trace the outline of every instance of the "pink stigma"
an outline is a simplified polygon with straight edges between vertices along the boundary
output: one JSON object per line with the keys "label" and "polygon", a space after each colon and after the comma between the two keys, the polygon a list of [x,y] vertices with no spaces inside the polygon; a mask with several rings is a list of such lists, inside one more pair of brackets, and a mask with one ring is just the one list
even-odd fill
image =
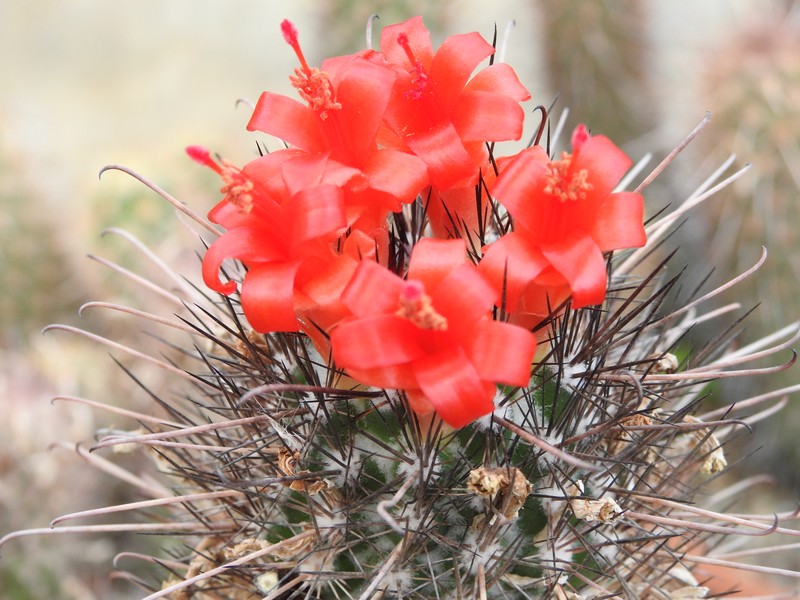
{"label": "pink stigma", "polygon": [[412,281],[406,281],[403,287],[401,299],[405,302],[414,303],[419,302],[424,294],[424,287],[422,283],[418,281],[410,280]]}
{"label": "pink stigma", "polygon": [[572,135],[571,142],[572,148],[574,152],[580,149],[585,142],[589,140],[591,136],[586,126],[580,123],[575,129]]}
{"label": "pink stigma", "polygon": [[281,24],[280,27],[285,40],[289,45],[293,46],[298,43],[298,31],[296,27],[292,22],[287,19],[284,19]]}
{"label": "pink stigma", "polygon": [[221,168],[211,157],[210,152],[205,148],[201,146],[187,146],[186,152],[192,160],[200,164],[208,167],[218,173],[221,173]]}

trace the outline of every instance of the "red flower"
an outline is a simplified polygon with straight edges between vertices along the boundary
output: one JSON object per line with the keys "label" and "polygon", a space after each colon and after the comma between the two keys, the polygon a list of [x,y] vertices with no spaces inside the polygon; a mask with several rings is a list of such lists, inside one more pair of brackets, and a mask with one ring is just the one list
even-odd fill
{"label": "red flower", "polygon": [[589,136],[585,126],[578,126],[572,137],[573,154],[563,153],[561,159],[551,161],[540,146],[526,149],[513,158],[501,172],[492,191],[495,199],[506,208],[513,218],[514,230],[486,248],[479,268],[498,290],[504,289],[506,306],[512,312],[547,314],[547,305],[554,306],[571,294],[573,307],[601,304],[605,298],[607,279],[604,251],[643,246],[646,240],[643,224],[643,199],[640,194],[625,192],[614,193],[613,189],[631,165],[630,159],[605,136]]}
{"label": "red flower", "polygon": [[491,319],[490,314],[495,292],[467,259],[465,241],[423,239],[414,246],[406,281],[375,262],[362,261],[341,299],[353,316],[341,322],[330,334],[334,362],[356,380],[367,385],[404,390],[413,410],[421,415],[434,411],[452,427],[461,427],[492,411],[496,382],[522,387],[528,383],[536,341],[530,331]]}
{"label": "red flower", "polygon": [[390,99],[396,75],[392,70],[366,59],[363,54],[334,58],[323,62],[321,70],[309,67],[300,48],[296,28],[286,20],[281,26],[286,40],[293,48],[301,64],[291,79],[293,85],[307,104],[270,92],[263,92],[247,127],[251,131],[260,131],[277,137],[296,148],[312,154],[323,154],[340,163],[361,170],[366,184],[361,190],[348,190],[345,199],[348,225],[362,219],[357,226],[369,231],[383,222],[389,211],[398,211],[402,204],[411,202],[428,183],[426,165],[414,155],[394,149],[379,148],[376,139]]}
{"label": "red flower", "polygon": [[493,54],[495,49],[477,33],[450,36],[434,54],[428,32],[419,16],[405,22],[384,28],[381,38],[381,49],[385,58],[398,73],[395,91],[385,119],[391,133],[384,140],[388,145],[409,150],[424,160],[427,165],[432,185],[442,190],[474,184],[477,180],[479,170],[486,162],[485,142],[520,139],[522,132],[524,113],[518,102],[529,99],[530,95],[520,83],[512,68],[499,62],[482,70],[470,80],[471,75],[479,63]]}
{"label": "red flower", "polygon": [[241,286],[241,305],[252,327],[261,332],[301,330],[296,312],[318,307],[313,295],[306,294],[306,288],[317,288],[319,296],[330,296],[330,290],[317,282],[320,278],[328,281],[343,264],[334,246],[346,228],[344,189],[360,183],[360,172],[320,156],[314,156],[290,150],[273,153],[253,161],[240,170],[226,162],[218,166],[203,149],[189,148],[192,158],[216,170],[223,177],[225,198],[209,212],[209,218],[228,230],[209,247],[203,259],[203,277],[207,287],[224,294],[232,294],[237,288],[235,281],[220,282],[219,274],[223,261],[231,258],[240,260],[248,269]]}

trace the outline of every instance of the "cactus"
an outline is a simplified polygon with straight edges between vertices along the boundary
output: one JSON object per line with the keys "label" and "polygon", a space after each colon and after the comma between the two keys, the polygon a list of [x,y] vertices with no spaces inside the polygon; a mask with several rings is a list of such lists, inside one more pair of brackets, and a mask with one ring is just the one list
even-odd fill
{"label": "cactus", "polygon": [[[140,531],[170,539],[159,557],[130,553],[117,561],[142,560],[148,573],[118,572],[145,591],[148,599],[233,598],[705,598],[713,589],[705,564],[765,571],[736,561],[724,543],[757,535],[799,535],[782,524],[793,517],[726,516],[726,491],[706,499],[698,490],[727,470],[724,443],[746,426],[740,411],[770,401],[772,394],[705,414],[702,405],[713,380],[779,372],[795,362],[789,356],[768,367],[748,368],[748,363],[784,352],[800,335],[795,326],[762,344],[733,351],[737,321],[700,348],[686,348],[685,333],[695,325],[730,313],[705,307],[728,286],[687,298],[663,269],[643,266],[685,211],[682,207],[642,227],[642,193],[671,156],[632,192],[613,192],[631,162],[609,139],[578,128],[562,154],[536,145],[511,157],[494,156],[492,143],[518,131],[511,108],[525,96],[508,66],[498,65],[473,83],[508,112],[469,120],[470,128],[484,127],[488,146],[450,137],[439,141],[438,152],[469,151],[448,165],[426,151],[426,128],[410,119],[395,128],[387,108],[381,145],[369,146],[368,110],[347,121],[348,64],[373,100],[389,93],[402,107],[442,88],[463,120],[474,105],[434,79],[456,76],[415,58],[406,77],[371,53],[331,64],[331,74],[306,65],[294,27],[285,21],[282,32],[302,63],[292,80],[308,107],[265,92],[248,127],[268,134],[283,131],[295,146],[256,159],[241,169],[194,146],[187,153],[222,176],[224,198],[208,215],[224,232],[139,175],[132,174],[170,201],[207,241],[202,272],[206,290],[167,270],[146,288],[172,298],[178,314],[171,318],[110,303],[92,306],[119,310],[161,329],[162,349],[144,352],[89,333],[56,325],[150,364],[175,378],[175,390],[152,389],[136,374],[133,379],[158,405],[160,414],[132,411],[79,398],[66,398],[138,421],[137,427],[100,436],[87,459],[131,484],[148,499],[66,515],[53,522],[134,512],[131,522],[16,532],[2,539],[67,531]],[[421,21],[411,19],[381,38],[386,61],[426,56]],[[332,145],[323,155],[313,154],[313,119],[368,148],[364,157]],[[148,453],[158,473],[155,477],[112,468],[100,450]],[[458,57],[492,50],[475,36],[460,36]],[[581,250],[578,262],[556,249],[566,235]],[[362,201],[380,185],[381,211]],[[428,212],[433,198],[441,199],[440,213]],[[374,170],[385,162],[401,176]],[[424,126],[448,113],[425,114]],[[797,578],[789,568],[770,572]],[[754,484],[741,481],[730,494]],[[596,222],[584,217],[594,205]]]}

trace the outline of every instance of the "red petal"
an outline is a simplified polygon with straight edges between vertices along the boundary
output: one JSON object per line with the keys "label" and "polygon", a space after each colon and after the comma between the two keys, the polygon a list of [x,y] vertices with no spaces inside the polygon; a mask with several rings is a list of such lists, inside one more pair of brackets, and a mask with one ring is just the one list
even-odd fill
{"label": "red petal", "polygon": [[373,369],[408,363],[424,355],[425,351],[418,342],[420,329],[407,319],[391,314],[382,314],[371,317],[357,318],[340,323],[331,333],[331,342],[335,364],[346,370],[354,369],[358,370]]}
{"label": "red petal", "polygon": [[294,283],[295,275],[300,265],[299,261],[262,264],[249,270],[242,284],[241,301],[244,313],[254,330],[264,333],[282,331],[298,331],[300,325],[294,310]]}
{"label": "red petal", "polygon": [[511,324],[491,320],[487,318],[478,322],[471,336],[471,343],[467,350],[470,359],[482,380],[523,387],[529,384],[531,368],[536,348],[536,338],[530,331]]}
{"label": "red petal", "polygon": [[520,313],[528,315],[536,315],[539,319],[528,319],[531,329],[536,326],[541,319],[549,315],[556,308],[560,306],[570,297],[571,293],[569,285],[563,277],[550,266],[538,279],[527,286],[520,297],[516,310]]}
{"label": "red petal", "polygon": [[232,204],[225,198],[209,211],[208,217],[211,222],[221,225],[227,229],[231,229],[247,225],[253,223],[254,219],[251,214],[243,213],[239,208]]}
{"label": "red petal", "polygon": [[247,131],[260,131],[275,136],[291,145],[310,152],[323,152],[326,147],[318,115],[306,106],[288,97],[267,92],[263,92],[259,99],[255,109],[247,126]]}
{"label": "red petal", "polygon": [[396,198],[401,203],[411,203],[428,183],[428,170],[424,161],[415,155],[392,149],[383,149],[374,153],[363,166],[363,172],[369,177],[369,188],[386,193]]}
{"label": "red petal", "polygon": [[247,177],[279,201],[287,196],[285,177],[283,173],[283,165],[308,154],[297,148],[278,150],[257,158],[246,164],[241,170]]}
{"label": "red petal", "polygon": [[552,265],[567,281],[572,291],[573,301],[571,305],[575,308],[600,304],[604,301],[606,292],[607,280],[606,264],[601,252],[595,242],[589,236],[567,240],[560,244],[547,246],[542,248],[542,254],[549,260]]}
{"label": "red petal", "polygon": [[409,148],[427,164],[432,185],[441,189],[447,189],[460,185],[468,185],[478,179],[478,169],[475,165],[472,157],[459,136],[457,131],[452,123],[445,123],[426,133],[421,133],[403,138]]}
{"label": "red petal", "polygon": [[491,191],[495,199],[502,204],[517,221],[527,227],[530,222],[536,220],[536,204],[531,197],[532,193],[543,189],[547,172],[547,166],[549,159],[544,149],[538,146],[523,150],[510,160],[499,175]]}
{"label": "red petal", "polygon": [[518,102],[505,96],[489,92],[477,91],[461,95],[456,106],[453,117],[455,126],[461,138],[465,141],[500,141],[517,140],[521,137],[523,129],[524,112]]}
{"label": "red petal", "polygon": [[515,72],[512,67],[505,63],[496,63],[479,71],[467,84],[464,90],[465,93],[476,91],[484,91],[491,92],[505,96],[518,101],[525,101],[530,100],[531,96],[527,89],[521,84]]}
{"label": "red petal", "polygon": [[263,236],[263,232],[251,227],[241,227],[229,231],[213,242],[206,252],[202,266],[202,274],[204,282],[209,288],[226,295],[232,293],[236,288],[235,282],[229,281],[223,284],[219,278],[219,271],[225,259],[238,259],[246,264],[286,259],[284,253],[277,247],[276,240]]}
{"label": "red petal", "polygon": [[327,331],[345,317],[350,316],[350,312],[341,301],[343,291],[350,281],[359,263],[349,256],[341,255],[336,257],[326,265],[323,270],[319,270],[317,276],[313,277],[302,285],[302,292],[313,302],[313,306],[305,309],[306,322],[312,322],[317,326]]}
{"label": "red petal", "polygon": [[417,415],[422,416],[430,414],[435,410],[434,407],[421,390],[405,388],[405,393],[409,406]]}
{"label": "red petal", "polygon": [[[477,199],[475,185],[465,187],[458,187],[443,191],[433,188],[427,206],[427,216],[435,237],[444,239],[458,237],[478,239],[479,210],[483,219],[488,218],[486,193],[481,193]],[[427,198],[428,194],[424,192],[423,196]]]}
{"label": "red petal", "polygon": [[446,351],[425,357],[415,362],[413,368],[421,390],[435,408],[438,415],[453,428],[460,428],[480,417],[492,412],[494,408],[493,402],[495,387],[482,381],[474,367],[469,361],[461,348],[457,348],[452,351]]}
{"label": "red petal", "polygon": [[611,195],[601,207],[597,215],[597,219],[592,232],[592,236],[602,252],[625,248],[634,248],[643,246],[646,242],[646,236],[643,224],[644,207],[643,198],[640,194],[629,192],[622,192]]}
{"label": "red petal", "polygon": [[413,279],[422,282],[428,293],[432,292],[439,284],[454,268],[467,263],[466,248],[466,241],[462,239],[440,240],[429,238],[423,238],[415,245],[409,262],[408,279]]}
{"label": "red petal", "polygon": [[399,277],[377,263],[370,260],[365,260],[360,263],[355,274],[342,295],[342,302],[356,315],[360,317],[395,312],[399,307],[399,300],[405,283]]}
{"label": "red petal", "polygon": [[326,236],[333,238],[338,236],[345,227],[346,223],[342,189],[330,185],[322,185],[303,190],[294,196],[282,207],[285,211],[286,217],[285,222],[291,225],[292,246],[293,250],[303,243],[316,238]]}
{"label": "red petal", "polygon": [[407,69],[413,68],[404,48],[398,44],[398,37],[401,33],[406,35],[413,55],[423,66],[427,66],[433,58],[433,52],[431,44],[429,31],[425,28],[421,16],[415,16],[405,22],[385,27],[382,31],[380,45],[381,51],[389,62],[402,66]]}
{"label": "red petal", "polygon": [[409,390],[418,388],[418,384],[412,369],[411,362],[406,364],[396,365],[373,369],[357,369],[351,368],[347,370],[347,374],[353,379],[363,384],[386,389],[400,389]]}
{"label": "red petal", "polygon": [[455,268],[434,288],[429,290],[433,306],[437,312],[448,320],[448,330],[462,338],[470,332],[475,322],[487,315],[493,305],[495,297],[495,292],[493,288],[472,264],[464,264]]}
{"label": "red petal", "polygon": [[361,174],[359,170],[351,167],[347,167],[335,161],[329,159],[327,154],[310,154],[305,152],[281,163],[280,172],[284,188],[289,196],[293,196],[302,190],[326,183],[342,187]]}
{"label": "red petal", "polygon": [[453,110],[455,104],[471,75],[481,61],[494,53],[494,48],[476,32],[448,37],[440,47],[433,59],[429,72],[430,84],[433,88],[437,103],[446,111]]}
{"label": "red petal", "polygon": [[353,230],[345,240],[341,254],[350,257],[355,260],[360,261],[362,260],[377,261],[381,259],[384,264],[388,255],[388,243],[389,245],[388,233],[384,224],[383,228],[373,230],[368,233],[361,230]]}
{"label": "red petal", "polygon": [[512,312],[516,310],[519,298],[526,286],[538,276],[549,264],[540,251],[528,242],[523,234],[512,232],[503,236],[495,242],[484,249],[484,255],[478,266],[480,273],[486,277],[496,291],[495,304],[501,305],[503,289],[505,292],[505,301],[506,309]]}
{"label": "red petal", "polygon": [[[391,96],[396,75],[391,69],[363,60],[353,60],[336,86],[336,101],[340,103],[342,108],[337,111],[331,111],[328,118],[331,122],[332,127],[323,127],[328,134],[328,142],[332,148],[334,157],[347,163],[360,166],[369,154],[375,151],[376,137]],[[332,139],[332,133],[337,139]]]}
{"label": "red petal", "polygon": [[588,172],[587,181],[592,185],[592,189],[589,193],[592,198],[604,198],[610,194],[630,167],[632,163],[631,159],[605,136],[593,136],[586,140],[580,147],[580,151],[575,152],[572,168],[576,172],[585,168]]}

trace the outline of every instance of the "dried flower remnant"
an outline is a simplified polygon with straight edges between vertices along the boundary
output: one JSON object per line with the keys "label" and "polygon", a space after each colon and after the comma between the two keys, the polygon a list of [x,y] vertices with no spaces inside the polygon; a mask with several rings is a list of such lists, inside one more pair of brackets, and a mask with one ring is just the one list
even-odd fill
{"label": "dried flower remnant", "polygon": [[509,468],[499,467],[480,467],[470,471],[467,483],[467,490],[479,496],[494,500],[502,515],[507,519],[516,519],[520,511],[532,490],[532,485],[520,470],[513,467]]}
{"label": "dried flower remnant", "polygon": [[[569,505],[575,517],[589,523],[596,521],[606,524],[614,522],[621,514],[622,510],[615,500],[610,497],[604,497],[597,500],[593,500],[582,498],[574,498],[569,500]],[[583,496],[585,492],[583,481],[578,480],[569,490],[572,495]]]}

